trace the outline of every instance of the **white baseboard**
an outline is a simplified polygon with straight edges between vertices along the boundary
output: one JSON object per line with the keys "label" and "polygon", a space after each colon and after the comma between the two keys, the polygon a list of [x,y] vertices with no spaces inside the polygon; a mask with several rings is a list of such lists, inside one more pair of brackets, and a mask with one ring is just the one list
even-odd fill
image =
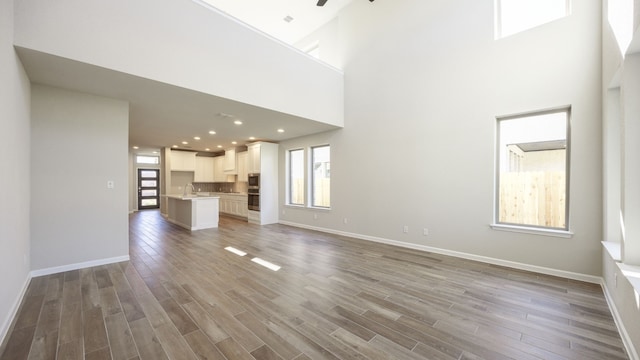
{"label": "white baseboard", "polygon": [[606,286],[604,279],[602,279],[601,286],[603,290],[605,298],[614,318],[614,321],[621,336],[622,341],[629,356],[631,360],[640,360],[640,357],[634,346],[633,342],[625,327],[621,316],[609,291]]}
{"label": "white baseboard", "polygon": [[7,338],[6,338],[14,320],[17,314],[23,299],[25,295],[29,285],[32,277],[29,273],[24,284],[13,305],[7,317],[4,322],[0,328],[0,353],[6,344]]}
{"label": "white baseboard", "polygon": [[31,271],[31,277],[35,277],[53,274],[74,270],[91,267],[114,263],[127,261],[130,259],[128,254],[124,256],[101,259],[84,262],[42,269],[36,270]]}
{"label": "white baseboard", "polygon": [[422,251],[440,254],[465,259],[522,270],[586,282],[597,284],[601,284],[601,277],[550,268],[494,258],[428,246],[410,243],[393,240],[377,237],[331,229],[312,226],[280,220],[280,224],[313,230],[370,241],[412,249]]}

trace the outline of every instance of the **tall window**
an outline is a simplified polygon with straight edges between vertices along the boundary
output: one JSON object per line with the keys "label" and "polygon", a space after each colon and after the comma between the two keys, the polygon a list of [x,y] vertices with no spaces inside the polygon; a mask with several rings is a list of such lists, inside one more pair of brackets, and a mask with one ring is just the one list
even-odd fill
{"label": "tall window", "polygon": [[569,15],[570,13],[570,0],[495,0],[495,38],[497,39],[509,36],[538,26]]}
{"label": "tall window", "polygon": [[569,138],[569,128],[570,108],[554,110],[498,118],[497,170],[496,211],[496,223],[504,224],[546,228],[562,230],[568,230]]}
{"label": "tall window", "polygon": [[292,205],[304,205],[304,173],[305,175],[304,166],[304,149],[297,149],[295,150],[290,150],[288,158],[289,160],[288,165],[289,182],[288,203]]}
{"label": "tall window", "polygon": [[324,146],[314,147],[311,149],[312,157],[311,161],[312,167],[311,172],[312,170],[312,206],[317,207],[330,207],[330,148],[329,144]]}

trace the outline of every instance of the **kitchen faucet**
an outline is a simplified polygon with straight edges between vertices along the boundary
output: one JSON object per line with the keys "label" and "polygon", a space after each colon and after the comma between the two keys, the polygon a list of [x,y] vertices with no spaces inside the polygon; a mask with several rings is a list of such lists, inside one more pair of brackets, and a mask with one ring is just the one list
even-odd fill
{"label": "kitchen faucet", "polygon": [[183,196],[187,196],[187,189],[190,188],[190,191],[192,195],[195,191],[195,189],[192,183],[187,183],[184,188]]}

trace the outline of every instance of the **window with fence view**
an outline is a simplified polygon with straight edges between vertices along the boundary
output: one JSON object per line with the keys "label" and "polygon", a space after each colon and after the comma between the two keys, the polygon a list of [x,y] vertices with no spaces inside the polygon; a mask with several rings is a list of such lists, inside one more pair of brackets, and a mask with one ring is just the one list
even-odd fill
{"label": "window with fence view", "polygon": [[570,108],[498,118],[498,165],[496,223],[568,230],[568,192],[569,126]]}
{"label": "window with fence view", "polygon": [[330,145],[325,145],[327,146],[312,147],[312,206],[317,207],[330,207]]}

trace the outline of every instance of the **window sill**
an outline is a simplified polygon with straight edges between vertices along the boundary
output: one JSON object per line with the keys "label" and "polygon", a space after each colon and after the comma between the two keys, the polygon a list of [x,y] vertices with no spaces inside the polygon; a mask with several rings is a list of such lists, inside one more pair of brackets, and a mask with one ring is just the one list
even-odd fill
{"label": "window sill", "polygon": [[323,207],[318,207],[302,205],[292,204],[285,204],[284,206],[287,208],[297,209],[304,210],[324,211],[331,211],[331,208]]}
{"label": "window sill", "polygon": [[623,263],[617,263],[619,269],[635,290],[636,294],[640,293],[640,266],[627,265]]}
{"label": "window sill", "polygon": [[513,232],[531,234],[536,235],[556,237],[567,238],[573,238],[574,233],[570,231],[562,230],[548,229],[531,227],[510,225],[500,224],[490,224],[490,227],[495,230]]}
{"label": "window sill", "polygon": [[602,241],[603,246],[607,251],[614,261],[619,262],[621,262],[622,257],[621,256],[621,244],[617,242],[609,241]]}

